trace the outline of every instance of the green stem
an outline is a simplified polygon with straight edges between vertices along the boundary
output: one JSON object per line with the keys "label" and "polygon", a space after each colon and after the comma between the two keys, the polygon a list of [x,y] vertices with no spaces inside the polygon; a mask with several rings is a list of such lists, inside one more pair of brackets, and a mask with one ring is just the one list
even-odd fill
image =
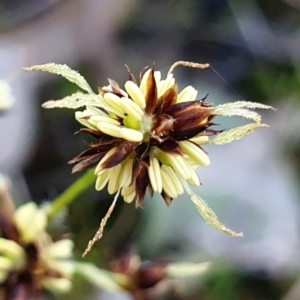
{"label": "green stem", "polygon": [[53,201],[50,208],[50,213],[49,211],[48,217],[51,218],[61,210],[66,207],[71,203],[90,186],[95,181],[94,168],[88,170],[85,174],[78,179]]}

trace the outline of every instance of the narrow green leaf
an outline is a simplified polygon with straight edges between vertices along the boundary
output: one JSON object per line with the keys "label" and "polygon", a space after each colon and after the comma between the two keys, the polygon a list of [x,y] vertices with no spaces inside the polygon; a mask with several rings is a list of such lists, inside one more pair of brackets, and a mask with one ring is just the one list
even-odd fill
{"label": "narrow green leaf", "polygon": [[84,77],[80,75],[77,71],[73,70],[69,67],[66,65],[51,63],[47,63],[49,64],[40,65],[36,65],[28,68],[24,68],[25,70],[30,71],[42,71],[63,76],[65,78],[71,82],[74,83],[84,90],[91,94],[95,94],[94,93],[89,85],[86,81]]}
{"label": "narrow green leaf", "polygon": [[61,194],[55,199],[52,202],[49,208],[48,214],[48,218],[52,218],[53,217],[62,210],[66,208],[69,205],[77,198],[88,188],[95,182],[96,178],[94,174],[94,168],[91,168],[78,179],[71,185]]}
{"label": "narrow green leaf", "polygon": [[200,292],[203,288],[203,284],[205,283],[209,272],[211,268],[211,265],[208,261],[203,263],[181,263],[169,264],[166,268],[166,272],[167,278],[165,279],[176,283],[176,295],[178,295],[180,299],[191,299],[192,295],[196,291]]}
{"label": "narrow green leaf", "polygon": [[167,275],[173,277],[179,277],[196,276],[201,275],[208,271],[210,267],[210,263],[209,262],[205,262],[203,263],[175,263],[169,264],[166,268]]}
{"label": "narrow green leaf", "polygon": [[91,283],[98,287],[98,288],[103,289],[110,291],[118,291],[122,290],[121,286],[115,281],[111,273],[105,270],[101,269],[90,263],[78,263],[80,262],[76,263],[76,272],[79,274]]}

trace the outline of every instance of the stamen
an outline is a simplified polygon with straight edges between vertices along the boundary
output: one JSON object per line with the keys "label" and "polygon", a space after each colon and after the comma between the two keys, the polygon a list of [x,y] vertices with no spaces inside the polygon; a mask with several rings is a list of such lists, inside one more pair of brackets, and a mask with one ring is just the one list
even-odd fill
{"label": "stamen", "polygon": [[116,125],[120,125],[120,122],[115,119],[105,116],[97,115],[92,115],[89,120],[90,121],[95,121],[96,123],[100,122],[113,124]]}
{"label": "stamen", "polygon": [[85,118],[84,113],[80,111],[76,111],[75,114],[75,118],[79,123],[88,128],[92,129],[96,129],[97,127],[92,124],[87,120]]}
{"label": "stamen", "polygon": [[162,165],[161,169],[165,171],[169,176],[175,188],[178,195],[180,195],[184,193],[184,190],[180,181],[176,175],[174,171],[171,167],[164,165]]}
{"label": "stamen", "polygon": [[128,159],[128,160],[125,164],[122,171],[120,178],[120,187],[128,187],[130,185],[132,174],[133,159]]}
{"label": "stamen", "polygon": [[187,164],[181,156],[176,156],[166,153],[169,163],[170,163],[174,170],[178,175],[180,177],[184,180],[188,180],[190,178],[190,174]]}
{"label": "stamen", "polygon": [[188,166],[190,170],[190,175],[191,175],[189,179],[188,180],[189,183],[194,186],[200,186],[200,182],[199,178],[197,174],[193,168],[189,163]]}
{"label": "stamen", "polygon": [[139,131],[132,129],[124,127],[120,129],[120,136],[128,141],[137,142],[139,142],[143,140],[143,134]]}
{"label": "stamen", "polygon": [[117,149],[117,147],[113,147],[115,148],[110,149],[99,162],[97,166],[96,167],[95,171],[95,175],[98,175],[100,171],[102,171],[104,169],[102,165],[108,158],[115,154],[115,153]]}
{"label": "stamen", "polygon": [[[57,293],[62,293],[70,290],[72,286],[72,284],[71,280],[66,278],[62,278],[46,277],[41,281],[41,285],[42,285],[44,289],[55,291],[59,292]],[[52,270],[52,267],[51,268]]]}
{"label": "stamen", "polygon": [[121,195],[124,197],[130,195],[134,190],[135,192],[135,185],[133,184],[127,187],[124,187],[122,190]]}
{"label": "stamen", "polygon": [[165,171],[161,169],[161,173],[163,189],[171,198],[176,198],[177,196],[176,188],[175,187],[172,181],[169,176]]}
{"label": "stamen", "polygon": [[[67,259],[72,257],[72,250],[74,246],[74,242],[72,240],[66,239],[62,239],[64,240],[59,240],[54,242],[44,249],[43,250],[41,254],[43,260],[57,259]],[[58,262],[57,264],[61,264],[61,261]],[[65,263],[69,263],[67,262],[62,262]]]}
{"label": "stamen", "polygon": [[121,100],[121,104],[120,102],[122,108],[125,112],[126,113],[131,116],[135,118],[136,120],[141,121],[144,114],[143,110],[134,102],[131,99],[123,97]]}
{"label": "stamen", "polygon": [[151,185],[152,185],[154,191],[160,193],[162,192],[162,181],[161,176],[159,163],[157,158],[153,157],[151,157],[150,160],[150,164],[148,168],[148,173]]}
{"label": "stamen", "polygon": [[119,185],[122,168],[121,164],[118,164],[117,166],[112,169],[114,169],[111,175],[111,179],[108,184],[108,193],[111,195],[115,193],[120,187]]}
{"label": "stamen", "polygon": [[127,92],[131,98],[139,107],[143,109],[146,107],[146,103],[144,95],[142,92],[142,90],[132,81],[127,81],[125,84],[125,88]]}
{"label": "stamen", "polygon": [[[2,271],[6,271],[2,273],[6,273],[5,274],[4,278],[6,279],[7,272],[9,272],[14,266],[13,260],[9,258],[0,256],[1,270]],[[19,245],[14,242],[15,245],[13,246],[17,246],[21,248],[22,249]],[[4,239],[0,239],[4,241],[6,240]],[[14,241],[9,241],[12,242]]]}
{"label": "stamen", "polygon": [[[86,110],[85,108],[84,113],[86,113],[88,115],[94,115],[107,116],[107,114],[103,111],[95,107],[89,106],[90,107],[86,107]],[[104,101],[103,98],[102,101]]]}
{"label": "stamen", "polygon": [[109,106],[104,108],[109,109],[114,113],[115,113],[119,115],[123,115],[124,117],[124,111],[121,106],[120,101],[121,103],[121,98],[116,95],[112,93],[105,93],[103,97],[105,101],[108,105]]}
{"label": "stamen", "polygon": [[194,101],[196,99],[198,91],[191,86],[188,86],[182,90],[179,94],[177,98],[177,103],[189,101]]}
{"label": "stamen", "polygon": [[[151,69],[148,69],[143,75],[142,80],[141,78],[140,89],[144,96],[146,92],[146,90],[147,80],[151,71]],[[144,108],[143,106],[142,108]]]}
{"label": "stamen", "polygon": [[188,141],[181,141],[180,140],[179,145],[183,152],[189,156],[198,164],[204,167],[207,167],[210,163],[209,157],[206,155],[202,149],[192,143]]}
{"label": "stamen", "polygon": [[107,170],[104,173],[99,176],[97,176],[97,179],[95,185],[95,189],[98,191],[102,190],[105,186],[111,177],[112,171],[113,171],[112,168]]}
{"label": "stamen", "polygon": [[135,186],[133,183],[131,186],[123,188],[121,193],[125,202],[127,203],[131,203],[134,199],[136,194],[135,187]]}
{"label": "stamen", "polygon": [[158,85],[161,79],[161,72],[160,71],[156,71],[154,72],[154,76],[156,83],[156,85]]}
{"label": "stamen", "polygon": [[134,189],[129,195],[124,196],[124,202],[129,203],[131,203],[134,199],[136,195],[136,193]]}
{"label": "stamen", "polygon": [[199,145],[206,144],[210,141],[209,140],[208,136],[200,136],[192,138],[189,140]]}
{"label": "stamen", "polygon": [[161,81],[160,82],[158,86],[158,97],[159,97],[165,93],[171,86],[175,84],[175,79],[173,78],[173,74],[168,74],[166,79]]}
{"label": "stamen", "polygon": [[102,132],[106,134],[114,137],[121,138],[122,136],[120,132],[121,128],[118,126],[113,124],[100,122],[98,123],[97,124],[97,128]]}
{"label": "stamen", "polygon": [[26,263],[25,262],[25,254],[23,248],[15,242],[11,240],[3,239],[5,238],[0,238],[0,248],[1,254],[10,258],[8,258],[1,256],[0,257],[3,261],[3,265],[1,260],[1,270],[9,270],[18,260],[20,264]]}
{"label": "stamen", "polygon": [[105,93],[103,97],[106,102],[113,107],[117,108],[115,109],[120,109],[121,111],[120,102],[121,102],[121,98],[118,96],[112,93]]}

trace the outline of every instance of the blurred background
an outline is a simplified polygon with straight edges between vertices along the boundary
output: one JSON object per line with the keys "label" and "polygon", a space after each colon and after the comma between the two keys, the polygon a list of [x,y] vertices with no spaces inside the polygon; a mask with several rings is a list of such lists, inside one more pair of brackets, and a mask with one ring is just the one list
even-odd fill
{"label": "blurred background", "polygon": [[[187,280],[181,279],[170,285],[161,281],[160,287],[172,290],[168,297],[154,286],[151,299],[203,299],[207,300],[232,299],[276,299],[293,300],[300,299],[300,256],[299,233],[300,119],[300,0],[294,0],[184,0],[26,0],[0,0],[0,79],[10,82],[15,100],[14,107],[0,115],[0,172],[11,178],[14,197],[18,204],[30,200],[38,202],[51,201],[82,174],[71,175],[71,166],[66,163],[85,148],[83,136],[72,134],[80,128],[74,117],[74,112],[69,110],[43,110],[40,105],[47,100],[61,98],[77,90],[76,86],[57,76],[40,73],[25,73],[22,67],[51,62],[65,63],[82,74],[94,89],[107,84],[108,76],[121,84],[128,78],[124,64],[129,66],[134,74],[139,74],[143,67],[155,64],[155,68],[165,74],[174,61],[183,60],[210,64],[211,68],[204,70],[178,68],[175,72],[180,89],[191,84],[197,89],[201,98],[209,92],[208,102],[216,104],[239,100],[248,100],[273,105],[278,111],[262,111],[262,121],[270,126],[229,145],[206,147],[211,160],[210,168],[198,170],[202,185],[197,191],[217,213],[221,222],[237,232],[243,231],[244,237],[239,239],[227,236],[207,226],[186,195],[178,197],[168,209],[159,196],[145,199],[143,209],[135,210],[134,206],[119,202],[105,230],[104,238],[96,244],[85,260],[93,262],[103,268],[109,268],[111,258],[119,258],[130,247],[134,245],[142,260],[198,263],[210,261],[210,268],[187,289]],[[94,234],[112,199],[106,192],[97,193],[91,188],[71,205],[61,232],[72,232],[76,245],[76,254],[79,260],[88,241]],[[60,299],[132,299],[129,294],[99,290],[78,279],[72,292]],[[241,123],[240,119],[219,120],[219,129],[235,127]]]}

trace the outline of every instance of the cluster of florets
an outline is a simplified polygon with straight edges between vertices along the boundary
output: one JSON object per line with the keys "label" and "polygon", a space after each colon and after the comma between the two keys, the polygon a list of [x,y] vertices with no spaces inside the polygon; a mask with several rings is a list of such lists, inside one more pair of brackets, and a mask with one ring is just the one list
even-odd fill
{"label": "cluster of florets", "polygon": [[24,295],[24,299],[34,299],[44,289],[61,292],[66,292],[70,290],[72,285],[71,280],[74,270],[73,264],[70,260],[72,255],[73,243],[70,239],[65,239],[54,241],[45,230],[47,225],[47,218],[45,210],[38,208],[32,201],[18,208],[11,217],[0,213],[0,282],[5,295],[20,294]]}
{"label": "cluster of florets", "polygon": [[205,99],[196,100],[197,92],[192,86],[188,86],[179,93],[172,73],[168,74],[166,80],[161,80],[161,73],[150,68],[142,77],[139,86],[130,71],[129,79],[125,84],[125,90],[121,89],[115,81],[109,79],[110,85],[99,89],[99,97],[104,104],[105,110],[90,106],[83,111],[75,112],[76,119],[86,127],[80,130],[95,137],[97,141],[89,145],[89,149],[70,161],[79,163],[74,167],[73,172],[80,171],[97,162],[95,173],[97,177],[96,184],[96,190],[102,190],[108,182],[108,193],[113,194],[121,188],[121,194],[126,202],[136,201],[137,206],[141,206],[147,187],[151,195],[155,192],[159,192],[169,206],[171,200],[184,192],[181,180],[186,181],[193,185],[199,185],[200,181],[195,171],[197,165],[205,167],[209,165],[210,161],[207,155],[200,145],[208,142],[208,136],[216,133],[210,127],[214,115],[212,107],[204,102]]}

